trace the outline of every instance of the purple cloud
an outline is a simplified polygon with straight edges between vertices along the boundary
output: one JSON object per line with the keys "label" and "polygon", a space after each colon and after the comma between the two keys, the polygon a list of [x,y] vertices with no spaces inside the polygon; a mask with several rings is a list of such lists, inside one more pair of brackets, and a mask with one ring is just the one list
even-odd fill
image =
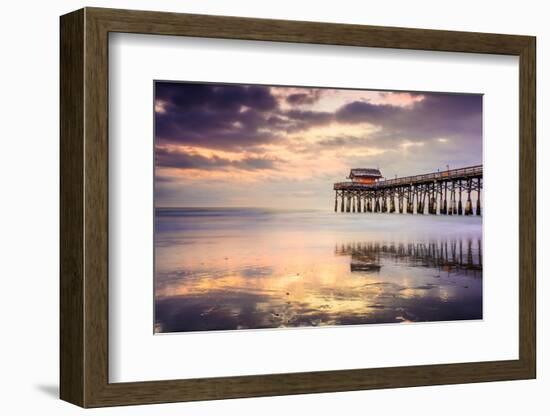
{"label": "purple cloud", "polygon": [[304,89],[304,92],[296,93],[288,95],[286,98],[287,103],[294,106],[299,105],[309,105],[313,104],[319,100],[321,95],[321,90],[317,89]]}
{"label": "purple cloud", "polygon": [[[310,104],[320,99],[321,90],[304,88],[302,92],[297,92],[282,98],[273,96],[271,87],[250,85],[199,84],[186,83],[156,82],[155,87],[155,97],[161,111],[155,112],[155,130],[156,144],[161,146],[166,144],[196,146],[205,148],[263,153],[261,145],[285,142],[285,134],[303,132],[313,127],[334,123],[344,125],[349,124],[368,123],[377,127],[377,131],[364,137],[345,136],[339,137],[328,137],[315,144],[308,145],[313,153],[320,147],[375,145],[384,148],[392,147],[404,140],[432,140],[443,137],[459,139],[467,146],[477,142],[481,143],[482,129],[482,96],[470,94],[410,93],[425,98],[406,107],[388,104],[377,104],[367,101],[353,101],[331,112],[302,109],[293,105]],[[203,161],[181,159],[183,167],[193,162],[207,169],[211,164],[220,166],[225,162],[218,160]],[[277,100],[284,100],[292,105],[290,110],[283,110]],[[264,159],[260,158],[256,161],[249,166],[262,166]]]}
{"label": "purple cloud", "polygon": [[220,170],[231,168],[246,170],[266,170],[275,168],[275,164],[282,161],[281,159],[262,157],[247,157],[237,160],[233,160],[216,156],[208,157],[199,154],[180,151],[175,151],[157,147],[155,154],[156,164],[159,167],[185,169]]}
{"label": "purple cloud", "polygon": [[259,130],[266,125],[272,111],[276,110],[278,106],[276,98],[270,93],[269,88],[261,86],[172,83],[156,82],[155,87],[155,100],[161,102],[163,111],[155,112],[155,132],[157,143],[162,144],[170,143],[177,144],[195,145],[213,148],[238,148],[270,142],[276,139],[274,134]]}
{"label": "purple cloud", "polygon": [[401,107],[384,104],[378,105],[362,101],[353,102],[342,107],[336,112],[335,117],[338,122],[352,124],[366,122],[383,128],[378,134],[373,135],[372,139],[380,139],[391,140],[395,138],[431,139],[438,137],[456,137],[482,139],[482,96],[470,94],[450,94],[424,93],[424,99],[415,103],[409,107]]}

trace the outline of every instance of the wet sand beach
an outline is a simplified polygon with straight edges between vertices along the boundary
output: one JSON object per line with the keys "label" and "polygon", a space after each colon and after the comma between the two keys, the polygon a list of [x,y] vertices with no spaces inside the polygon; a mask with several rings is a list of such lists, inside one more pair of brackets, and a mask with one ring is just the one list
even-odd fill
{"label": "wet sand beach", "polygon": [[387,214],[338,214],[320,211],[292,211],[261,209],[216,208],[160,208],[156,212],[155,253],[155,332],[175,332],[363,324],[469,320],[482,318],[482,219],[478,217],[460,217]]}

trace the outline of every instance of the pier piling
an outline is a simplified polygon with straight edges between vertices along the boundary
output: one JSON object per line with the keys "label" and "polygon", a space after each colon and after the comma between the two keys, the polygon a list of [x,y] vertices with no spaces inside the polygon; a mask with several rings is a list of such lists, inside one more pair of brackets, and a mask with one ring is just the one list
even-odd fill
{"label": "pier piling", "polygon": [[462,183],[460,180],[458,183],[458,210],[457,214],[459,215],[463,215],[462,196]]}
{"label": "pier piling", "polygon": [[480,201],[481,187],[481,178],[478,178],[477,181],[477,191],[476,210],[476,215],[480,216],[481,214],[481,205]]}
{"label": "pier piling", "polygon": [[439,205],[439,211],[440,215],[442,215],[446,214],[446,208],[444,204],[443,184],[443,182],[440,182],[439,185],[439,198],[440,196]]}
{"label": "pier piling", "polygon": [[473,214],[471,198],[471,180],[470,178],[467,182],[467,198],[465,210],[465,215],[471,215]]}

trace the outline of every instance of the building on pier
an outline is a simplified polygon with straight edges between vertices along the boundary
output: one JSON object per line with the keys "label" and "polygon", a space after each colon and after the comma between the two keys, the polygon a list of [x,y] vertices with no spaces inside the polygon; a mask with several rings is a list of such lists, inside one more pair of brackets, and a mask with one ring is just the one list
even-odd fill
{"label": "building on pier", "polygon": [[351,170],[348,179],[351,179],[352,183],[365,184],[374,184],[378,180],[382,178],[381,173],[379,169],[367,168],[355,168]]}
{"label": "building on pier", "polygon": [[[415,214],[452,215],[481,215],[481,194],[483,183],[483,165],[462,168],[385,180],[378,169],[352,169],[347,182],[334,183],[335,197],[334,211],[358,213],[363,212],[394,212]],[[475,198],[475,210],[472,198],[472,193]]]}

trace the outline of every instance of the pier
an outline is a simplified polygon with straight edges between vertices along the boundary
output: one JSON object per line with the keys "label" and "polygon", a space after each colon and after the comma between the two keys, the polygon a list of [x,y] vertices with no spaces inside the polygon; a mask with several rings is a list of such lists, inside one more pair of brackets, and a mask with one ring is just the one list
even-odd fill
{"label": "pier", "polygon": [[[349,177],[350,181],[334,183],[335,198],[334,211],[348,213],[397,213],[443,215],[481,215],[482,211],[481,202],[481,194],[483,183],[483,165],[479,165],[455,169],[448,169],[443,171],[391,179],[384,179],[378,169],[351,169]],[[476,201],[471,201],[474,196]]]}

